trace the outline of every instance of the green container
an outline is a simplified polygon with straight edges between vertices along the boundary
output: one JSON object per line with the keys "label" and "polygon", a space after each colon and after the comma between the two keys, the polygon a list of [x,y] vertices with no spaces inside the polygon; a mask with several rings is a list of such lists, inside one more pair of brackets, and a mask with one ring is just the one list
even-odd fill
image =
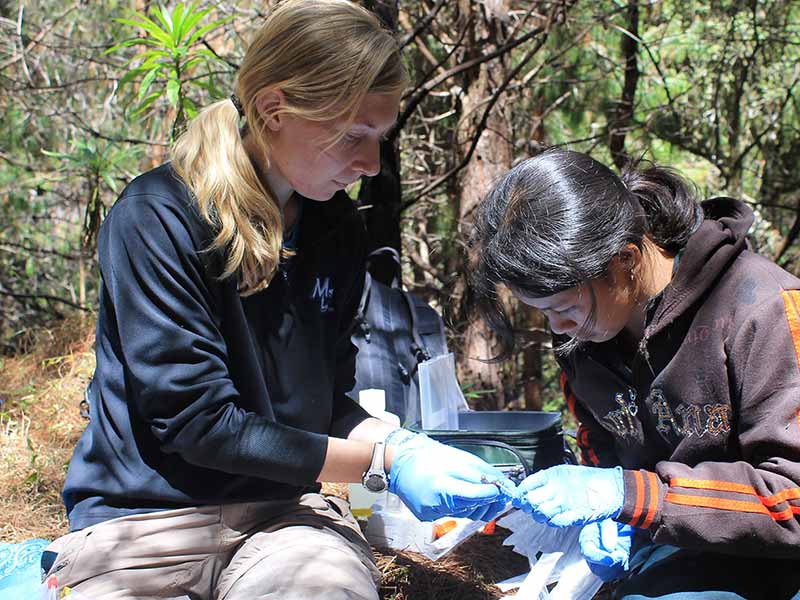
{"label": "green container", "polygon": [[433,439],[470,452],[497,467],[514,480],[519,481],[538,470],[567,462],[574,462],[574,458],[564,442],[560,413],[535,411],[471,411],[459,413],[459,430],[429,430],[424,432]]}

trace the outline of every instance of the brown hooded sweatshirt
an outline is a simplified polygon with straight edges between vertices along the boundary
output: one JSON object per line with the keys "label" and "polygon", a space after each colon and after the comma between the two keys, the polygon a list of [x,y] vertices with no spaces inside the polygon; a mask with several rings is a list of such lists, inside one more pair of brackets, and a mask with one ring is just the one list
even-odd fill
{"label": "brown hooded sweatshirt", "polygon": [[800,558],[800,280],[748,249],[746,234],[753,221],[753,213],[742,202],[720,198],[704,202],[705,220],[688,242],[670,284],[648,310],[645,334],[634,359],[626,363],[616,339],[600,344],[589,343],[561,359],[562,383],[569,404],[579,422],[578,442],[585,465],[624,467],[625,502],[617,520],[648,531],[654,542],[681,547],[758,557]]}

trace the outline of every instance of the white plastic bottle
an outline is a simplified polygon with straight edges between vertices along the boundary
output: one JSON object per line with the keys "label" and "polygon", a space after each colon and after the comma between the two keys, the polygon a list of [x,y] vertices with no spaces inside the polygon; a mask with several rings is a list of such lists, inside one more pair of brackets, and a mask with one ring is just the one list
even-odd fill
{"label": "white plastic bottle", "polygon": [[387,411],[386,410],[385,390],[381,389],[366,389],[359,392],[359,404],[372,416],[398,427],[400,426],[400,420],[399,416]]}
{"label": "white plastic bottle", "polygon": [[[349,483],[348,488],[349,500],[353,515],[358,518],[368,518],[373,512],[373,505],[386,506],[388,492],[376,493],[368,491],[359,483]],[[381,389],[366,389],[359,392],[359,404],[372,416],[386,422],[399,427],[401,422],[398,416],[385,410],[385,391]]]}

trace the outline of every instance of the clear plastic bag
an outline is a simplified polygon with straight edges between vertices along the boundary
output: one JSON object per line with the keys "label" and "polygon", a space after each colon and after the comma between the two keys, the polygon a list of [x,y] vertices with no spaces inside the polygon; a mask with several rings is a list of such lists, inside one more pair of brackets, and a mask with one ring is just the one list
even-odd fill
{"label": "clear plastic bag", "polygon": [[428,360],[420,364],[419,369],[421,423],[423,430],[454,430],[459,428],[458,413],[469,409],[456,377],[454,356],[451,352]]}
{"label": "clear plastic bag", "polygon": [[[498,521],[498,526],[506,528],[513,532],[502,544],[512,546],[514,551],[527,557],[532,569],[522,576],[498,584],[504,591],[510,588],[510,583],[520,586],[516,594],[504,597],[519,600],[590,600],[604,583],[590,571],[580,551],[579,542],[580,527],[555,528],[535,522],[526,512],[515,510]],[[556,582],[556,586],[548,591],[548,586]]]}
{"label": "clear plastic bag", "polygon": [[58,581],[56,576],[50,576],[46,578],[41,587],[40,600],[92,600],[90,597],[75,591],[68,587],[64,587],[59,592],[58,585]]}
{"label": "clear plastic bag", "polygon": [[40,600],[59,600],[59,596],[57,588],[57,580],[55,576],[50,576],[45,579],[41,586]]}

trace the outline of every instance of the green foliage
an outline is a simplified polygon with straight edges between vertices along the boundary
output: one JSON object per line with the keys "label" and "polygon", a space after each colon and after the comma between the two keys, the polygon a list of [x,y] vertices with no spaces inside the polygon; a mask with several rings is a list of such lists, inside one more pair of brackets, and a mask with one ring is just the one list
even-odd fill
{"label": "green foliage", "polygon": [[[202,25],[204,18],[212,12],[212,7],[201,9],[198,2],[187,5],[179,3],[170,11],[165,8],[154,7],[150,10],[154,18],[135,11],[130,17],[115,19],[120,23],[136,30],[144,36],[132,37],[108,49],[106,53],[119,53],[134,47],[144,46],[149,49],[139,51],[125,65],[130,67],[120,80],[120,87],[137,83],[138,87],[135,101],[129,113],[132,118],[143,118],[159,98],[166,94],[169,105],[176,109],[172,127],[173,137],[186,120],[192,118],[197,112],[197,107],[187,90],[198,71],[205,70],[209,75],[214,64],[222,61],[209,49],[200,46],[203,37],[230,21],[232,17],[224,17]],[[213,78],[209,77],[206,87],[212,94],[221,95],[214,85]],[[202,85],[196,80],[193,85]]]}
{"label": "green foliage", "polygon": [[106,204],[103,200],[104,190],[116,194],[119,188],[118,180],[130,166],[137,161],[141,152],[141,148],[122,146],[91,138],[89,139],[72,139],[70,152],[60,152],[41,150],[44,155],[57,160],[56,172],[63,178],[80,177],[84,179],[88,195],[85,205],[82,232],[82,240],[84,247],[92,249],[105,211]]}
{"label": "green foliage", "polygon": [[[91,305],[93,266],[80,246],[91,246],[106,208],[130,176],[165,160],[168,143],[201,106],[229,91],[242,45],[274,3],[220,3],[213,0],[136,4],[149,8],[137,13],[131,1],[95,3],[91,19],[66,0],[29,0],[20,18],[0,23],[0,46],[5,58],[0,73],[0,239],[0,341],[20,339],[30,327],[62,314],[66,306],[42,299],[46,296]],[[797,217],[797,191],[800,187],[800,102],[797,98],[800,75],[800,4],[791,0],[762,3],[665,1],[639,4],[637,68],[639,72],[632,119],[626,130],[625,151],[673,166],[698,184],[702,194],[735,193],[758,206],[755,235],[770,252],[777,252]],[[401,38],[414,31],[402,53],[415,85],[443,77],[407,118],[399,134],[403,203],[457,165],[468,105],[481,112],[502,80],[538,42],[538,36],[485,63],[491,82],[480,99],[464,102],[477,67],[461,71],[458,67],[540,26],[553,3],[508,2],[505,18],[488,23],[489,6],[478,1],[444,3],[433,20],[419,28],[435,3],[399,0]],[[509,85],[502,105],[515,160],[531,155],[543,145],[564,144],[610,162],[609,130],[626,81],[621,41],[629,29],[626,1],[568,3],[567,16],[549,24],[547,41]],[[465,226],[458,180],[455,176],[401,215],[405,282],[447,312],[448,324],[459,335],[465,324],[456,282],[463,270]],[[546,409],[563,409],[557,368],[550,349],[542,348],[540,391]],[[505,400],[519,400],[524,391],[522,359],[502,365]],[[494,393],[468,381],[461,381],[471,402],[489,406]],[[796,244],[790,244],[781,261],[797,270]],[[494,150],[482,147],[472,160],[490,163]],[[81,301],[79,271],[89,280],[87,298]],[[467,25],[481,22],[484,29],[467,32]],[[28,41],[24,55],[19,52],[20,40]],[[459,336],[450,345],[459,353]],[[359,184],[348,191],[357,197]]]}
{"label": "green foliage", "polygon": [[74,306],[94,306],[97,275],[92,248],[106,209],[131,176],[165,160],[169,140],[182,123],[233,79],[233,62],[222,64],[215,51],[237,57],[248,31],[259,24],[255,3],[243,2],[233,6],[208,0],[148,10],[146,15],[133,12],[131,0],[94,3],[89,19],[86,11],[65,0],[30,0],[12,20],[0,20],[0,110],[0,257],[0,353],[24,350],[34,329],[64,316]]}
{"label": "green foliage", "polygon": [[78,174],[88,179],[102,181],[111,191],[116,193],[120,187],[114,177],[120,174],[120,169],[126,166],[141,154],[141,149],[136,147],[126,147],[90,138],[88,139],[71,139],[71,152],[59,152],[42,149],[42,153],[57,160],[60,164],[57,170],[68,176]]}

